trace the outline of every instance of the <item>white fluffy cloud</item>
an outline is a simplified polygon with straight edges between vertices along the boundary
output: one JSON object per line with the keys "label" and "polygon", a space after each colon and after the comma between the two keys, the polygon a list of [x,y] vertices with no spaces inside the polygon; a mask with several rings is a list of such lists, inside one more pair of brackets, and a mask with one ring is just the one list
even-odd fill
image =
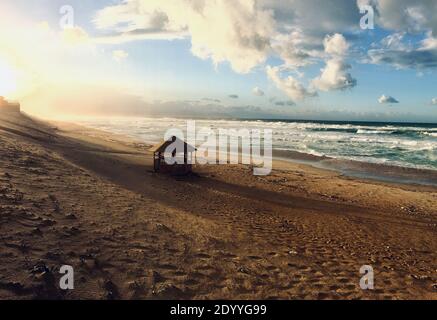
{"label": "white fluffy cloud", "polygon": [[195,0],[128,0],[120,4],[108,7],[98,13],[95,19],[96,27],[103,29],[113,29],[119,33],[120,38],[138,36],[144,37],[171,34],[189,35],[192,46],[191,50],[194,55],[203,59],[211,59],[215,65],[228,61],[236,72],[246,73],[266,60],[270,49],[270,37],[275,31],[275,22],[272,10],[260,8],[255,0],[236,1],[222,0],[201,1]]}
{"label": "white fluffy cloud", "polygon": [[351,67],[349,64],[345,63],[342,59],[335,58],[327,61],[326,67],[322,71],[320,76],[313,80],[312,84],[316,88],[323,91],[343,90],[355,87],[357,83],[357,80],[353,78],[351,74],[347,72]]}
{"label": "white fluffy cloud", "polygon": [[432,106],[433,105],[437,105],[437,98],[433,98],[431,101]]}
{"label": "white fluffy cloud", "polygon": [[[432,31],[434,38],[437,34],[437,2],[433,0],[330,0],[292,0],[286,1],[268,0],[126,0],[118,4],[106,7],[98,12],[94,20],[97,28],[113,32],[101,38],[102,42],[128,41],[148,38],[157,39],[173,39],[179,37],[191,38],[193,54],[202,58],[211,58],[215,64],[228,61],[236,71],[244,73],[264,62],[271,53],[278,54],[288,66],[301,67],[310,64],[321,49],[320,42],[326,34],[334,34],[338,32],[359,31],[359,21],[361,16],[357,5],[372,4],[377,12],[377,23],[382,27],[397,31],[419,32]],[[340,53],[347,48],[341,38],[335,35],[327,49],[332,54]]]}
{"label": "white fluffy cloud", "polygon": [[286,78],[282,78],[280,74],[280,67],[275,67],[267,66],[266,71],[269,78],[271,80],[275,83],[275,85],[287,95],[294,100],[302,100],[308,97],[313,97],[317,95],[316,92],[307,90],[304,86],[291,76],[287,76]]}
{"label": "white fluffy cloud", "polygon": [[[319,58],[324,57],[326,60],[326,66],[321,71],[321,75],[311,81],[311,89],[307,89],[295,79],[290,76],[284,79],[280,77],[280,68],[267,67],[267,71],[268,77],[275,83],[277,87],[286,93],[290,97],[295,100],[301,100],[307,97],[311,97],[316,95],[315,90],[328,91],[349,89],[355,87],[357,82],[348,71],[352,67],[345,60],[348,50],[350,46],[343,35],[337,33],[333,35],[327,35],[323,41],[324,47],[324,54],[320,53],[312,54],[313,57],[319,56]],[[291,62],[284,59],[286,62],[282,68],[293,67],[298,67],[296,61]]]}
{"label": "white fluffy cloud", "polygon": [[[330,91],[347,89],[356,86],[357,81],[350,73],[351,65],[345,61],[351,45],[342,34],[355,34],[362,32],[359,28],[360,15],[359,4],[370,4],[375,7],[377,15],[377,24],[385,29],[394,30],[393,34],[380,43],[380,47],[375,47],[368,51],[369,58],[367,62],[375,64],[387,64],[401,68],[405,67],[422,69],[437,67],[437,19],[435,13],[437,9],[437,0],[331,0],[291,0],[287,1],[269,0],[126,0],[122,2],[105,8],[97,13],[94,20],[96,27],[105,33],[95,41],[103,43],[112,43],[144,39],[166,39],[185,38],[191,40],[191,53],[202,59],[210,59],[216,67],[220,64],[226,62],[238,73],[247,73],[264,64],[269,57],[278,57],[282,64],[279,69],[267,68],[269,78],[290,97],[299,99],[315,95],[314,90]],[[324,60],[325,66],[318,77],[311,82],[311,89],[307,89],[293,77],[281,78],[279,70],[287,69],[303,74],[302,68]],[[429,32],[428,38],[417,49],[403,44],[404,32]]]}
{"label": "white fluffy cloud", "polygon": [[349,45],[343,35],[339,34],[334,34],[336,35],[326,37],[324,41],[325,52],[330,56],[326,62],[325,68],[321,70],[321,75],[312,81],[312,85],[317,89],[322,91],[343,90],[355,87],[357,82],[348,71],[352,67],[347,63],[345,62],[344,58],[349,48]]}
{"label": "white fluffy cloud", "polygon": [[399,101],[391,96],[386,95],[382,95],[378,100],[379,103],[382,104],[395,104],[399,103]]}
{"label": "white fluffy cloud", "polygon": [[[113,32],[99,38],[99,41],[111,43],[143,39],[156,39],[184,37],[191,39],[193,54],[203,59],[211,59],[215,65],[224,62],[229,62],[234,70],[240,73],[247,73],[257,66],[265,62],[270,55],[278,55],[288,67],[300,68],[314,62],[324,50],[321,42],[326,34],[334,33],[340,30],[357,30],[360,15],[356,2],[349,0],[333,0],[329,2],[322,0],[293,0],[287,1],[267,0],[126,0],[121,3],[107,7],[97,13],[94,21],[97,28]],[[342,50],[342,46],[336,49],[333,45],[330,50]]]}
{"label": "white fluffy cloud", "polygon": [[324,43],[325,52],[328,54],[336,56],[344,56],[347,52],[349,49],[349,45],[343,35],[336,33],[337,34],[325,36]]}
{"label": "white fluffy cloud", "polygon": [[252,91],[255,96],[264,96],[264,94],[265,94],[263,90],[258,87],[255,87]]}

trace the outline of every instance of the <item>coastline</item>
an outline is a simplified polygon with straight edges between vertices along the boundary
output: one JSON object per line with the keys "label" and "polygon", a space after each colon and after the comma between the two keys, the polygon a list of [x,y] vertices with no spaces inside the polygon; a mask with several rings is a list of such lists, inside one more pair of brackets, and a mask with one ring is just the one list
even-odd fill
{"label": "coastline", "polygon": [[[253,176],[249,165],[195,166],[195,175],[183,179],[153,173],[152,159],[148,146],[127,137],[64,123],[47,123],[22,116],[0,116],[0,137],[3,146],[0,159],[1,251],[0,298],[97,299],[363,299],[436,299],[436,277],[433,263],[436,259],[436,210],[437,188],[429,186],[405,185],[345,177],[337,172],[292,162],[275,160],[272,174],[264,177]],[[47,272],[65,263],[74,266],[78,281],[74,290],[67,293],[60,291],[47,281]],[[359,288],[359,268],[365,264],[373,265],[376,273],[376,288],[370,292]]]}
{"label": "coastline", "polygon": [[369,179],[381,182],[388,182],[417,185],[437,186],[437,170],[414,168],[382,164],[335,158],[324,156],[319,156],[292,151],[274,150],[273,155],[278,160],[296,162],[313,166],[317,168],[331,170],[338,172],[348,177],[364,179]]}
{"label": "coastline", "polygon": [[[290,150],[273,149],[273,162],[282,161],[291,162],[308,165],[319,169],[323,169],[337,172],[347,177],[372,180],[379,182],[407,184],[437,187],[437,170],[407,167],[380,163],[376,163],[353,160],[335,158],[327,156],[322,156]],[[73,122],[77,126],[93,130],[105,132],[109,135],[114,135],[122,137],[125,139],[134,141],[137,143],[152,146],[154,143],[142,141],[138,138],[124,134],[115,133],[108,130],[97,129],[87,125]],[[55,123],[67,123],[60,121],[52,121]],[[155,141],[157,144],[159,141]]]}
{"label": "coastline", "polygon": [[[351,178],[369,179],[381,182],[437,186],[437,169],[429,168],[416,167],[412,164],[373,162],[375,159],[367,161],[361,160],[348,159],[348,157],[337,157],[326,155],[323,156],[297,151],[288,150],[274,145],[273,152],[273,159],[277,161],[282,160],[296,162],[313,166],[322,169],[333,170]],[[124,122],[118,125],[122,127],[127,126],[127,130],[125,129],[120,130],[117,126],[110,128],[112,126],[103,129],[98,125],[83,123],[80,120],[77,125],[91,128],[117,134],[123,132],[122,135],[129,136],[141,143],[151,144],[160,142],[155,137],[155,141],[141,134],[135,129],[130,127]],[[401,125],[414,127],[416,125],[427,125],[434,128],[433,124],[404,123],[364,122],[321,121],[320,121],[314,121],[311,123],[328,124],[333,125],[337,124],[372,125]],[[233,121],[265,122],[270,120],[234,119]],[[308,120],[296,121],[292,122],[301,123],[306,123]],[[271,120],[280,124],[281,120]],[[214,124],[213,128],[220,124]],[[171,119],[160,119],[167,121]],[[203,119],[198,121],[208,121]],[[282,120],[284,121],[293,121],[291,120]],[[141,141],[146,139],[147,142]],[[178,118],[175,120],[182,120]]]}
{"label": "coastline", "polygon": [[[326,156],[321,156],[295,151],[278,150],[274,148],[273,153],[273,169],[278,168],[286,169],[293,165],[305,168],[307,170],[317,169],[322,171],[329,175],[340,175],[347,179],[367,181],[384,184],[385,183],[404,186],[418,187],[427,190],[437,190],[437,170],[414,168],[389,165],[334,158]],[[65,129],[78,132],[82,135],[94,138],[96,137],[108,141],[121,141],[136,146],[141,146],[146,153],[155,143],[141,141],[141,140],[130,135],[112,132],[108,130],[97,129],[89,126],[72,122],[50,120],[49,122],[61,129]]]}

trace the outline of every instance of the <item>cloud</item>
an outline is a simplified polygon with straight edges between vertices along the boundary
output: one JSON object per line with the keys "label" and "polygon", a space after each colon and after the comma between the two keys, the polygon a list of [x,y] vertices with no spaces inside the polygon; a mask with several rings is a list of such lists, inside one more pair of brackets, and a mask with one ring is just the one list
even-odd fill
{"label": "cloud", "polygon": [[233,99],[237,99],[240,97],[236,94],[232,94],[228,96],[229,98]]}
{"label": "cloud", "polygon": [[259,87],[255,87],[252,91],[255,96],[264,96],[264,94],[265,94],[263,90],[262,91]]}
{"label": "cloud", "polygon": [[433,98],[431,101],[432,106],[433,105],[437,105],[437,98]]}
{"label": "cloud", "polygon": [[187,36],[179,32],[165,31],[157,33],[151,33],[144,31],[138,30],[136,31],[117,34],[111,34],[102,36],[98,36],[93,38],[93,42],[97,44],[108,45],[116,45],[134,41],[153,40],[170,40],[183,39]]}
{"label": "cloud", "polygon": [[381,44],[383,48],[394,50],[406,50],[409,48],[403,41],[404,38],[406,34],[405,32],[397,32],[387,36],[381,40]]}
{"label": "cloud", "polygon": [[317,93],[312,91],[308,91],[304,86],[291,76],[285,77],[287,78],[282,78],[280,74],[280,67],[275,67],[267,66],[266,70],[268,78],[273,81],[277,87],[293,100],[302,100],[308,97],[313,97],[317,95]]}
{"label": "cloud", "polygon": [[377,100],[381,104],[395,104],[399,103],[399,101],[391,96],[383,95]]}
{"label": "cloud", "polygon": [[375,64],[388,64],[400,69],[408,68],[413,69],[418,69],[437,68],[437,51],[433,50],[409,50],[405,51],[395,50],[370,50],[369,53],[370,61]]}
{"label": "cloud", "polygon": [[289,68],[301,68],[313,64],[321,56],[319,52],[323,49],[320,45],[320,39],[317,37],[305,34],[300,28],[295,28],[284,34],[280,34],[275,37],[272,42],[272,48],[283,61],[285,66]]}
{"label": "cloud", "polygon": [[[428,69],[437,67],[437,17],[435,13],[437,10],[437,2],[433,0],[412,1],[408,0],[359,0],[364,3],[370,3],[376,8],[377,16],[377,23],[384,28],[396,31],[382,40],[377,48],[372,49],[368,51],[369,62],[375,64],[388,64],[399,69]],[[406,33],[415,34],[423,33],[428,34],[426,38],[418,44],[414,45],[410,43],[406,44],[403,39]]]}
{"label": "cloud", "polygon": [[404,34],[396,33],[385,38],[381,41],[378,48],[369,50],[368,55],[371,63],[376,64],[388,64],[400,69],[419,69],[437,68],[437,39],[433,38],[430,34],[425,39],[421,41],[418,48],[414,48],[410,45],[407,45],[402,41]]}
{"label": "cloud", "polygon": [[336,32],[339,30],[355,30],[359,29],[359,23],[361,16],[357,6],[357,1],[345,0],[291,0],[287,1],[269,0],[260,0],[259,3],[261,7],[272,9],[277,23],[281,25],[284,30],[290,25],[294,26],[298,25],[309,34],[327,34]]}
{"label": "cloud", "polygon": [[[175,24],[171,26],[167,13],[163,11],[151,10],[147,11],[145,2],[139,1],[123,1],[123,3],[107,7],[97,12],[94,22],[97,28],[102,29],[113,28],[118,31],[123,32],[130,32],[138,30],[148,31],[152,33],[170,29],[172,27],[179,31],[183,28]],[[157,3],[155,2],[156,8],[158,9]]]}
{"label": "cloud", "polygon": [[203,101],[218,103],[221,103],[221,100],[220,99],[210,98],[202,98]]}
{"label": "cloud", "polygon": [[294,102],[290,100],[285,100],[287,101],[276,101],[275,104],[277,106],[294,106],[295,104]]}
{"label": "cloud", "polygon": [[326,36],[324,40],[324,44],[325,52],[328,54],[335,56],[344,56],[348,51],[350,46],[347,42],[343,35],[337,33],[331,36],[330,35]]}
{"label": "cloud", "polygon": [[[91,40],[87,32],[83,29],[81,27],[75,26],[76,27],[71,27],[63,29],[61,36],[64,41],[69,44],[74,45],[87,43]],[[49,32],[50,30],[48,24],[43,23],[39,26]]]}
{"label": "cloud", "polygon": [[437,33],[437,18],[435,14],[437,11],[437,2],[433,0],[423,0],[419,1],[403,0],[360,0],[360,2],[373,5],[376,9],[377,15],[377,23],[384,28],[394,30],[402,30],[410,32],[418,32],[431,30],[436,37]]}
{"label": "cloud", "polygon": [[117,62],[121,62],[123,60],[127,59],[129,55],[126,51],[122,50],[114,50],[112,53],[112,55],[113,59]]}
{"label": "cloud", "polygon": [[[185,37],[191,40],[191,50],[194,55],[203,59],[211,59],[215,66],[228,61],[235,72],[247,73],[265,62],[270,55],[279,56],[288,67],[302,67],[314,62],[323,50],[321,43],[325,35],[343,30],[350,31],[358,30],[360,14],[355,0],[333,0],[329,2],[318,0],[294,0],[290,1],[262,0],[126,0],[121,3],[106,7],[98,12],[93,21],[97,28],[106,32],[98,41],[111,43],[147,39],[172,39]],[[337,50],[342,50],[341,45]]]}
{"label": "cloud", "polygon": [[[178,24],[177,21],[170,21],[169,16],[165,11],[159,8],[159,3],[153,0],[148,2],[137,0],[128,0],[116,5],[110,6],[98,11],[94,19],[94,23],[97,29],[112,31],[111,33],[96,37],[96,42],[103,44],[118,44],[132,41],[149,40],[168,40],[181,39],[189,36],[186,26]],[[153,6],[157,7],[154,10]]]}
{"label": "cloud", "polygon": [[[376,8],[378,25],[396,32],[381,41],[380,46],[367,51],[368,63],[377,64],[387,64],[400,68],[433,68],[437,66],[437,42],[431,33],[419,48],[414,49],[404,44],[403,39],[405,32],[432,31],[436,34],[437,20],[432,13],[436,10],[435,0],[414,1],[402,0],[333,0],[328,2],[323,0],[293,0],[287,1],[265,0],[126,0],[120,3],[106,7],[98,12],[94,19],[95,27],[105,32],[94,40],[99,43],[113,43],[146,39],[164,39],[187,38],[191,43],[191,51],[193,55],[205,60],[210,59],[216,68],[223,63],[228,63],[235,72],[245,74],[264,64],[270,56],[282,60],[279,70],[269,67],[267,77],[291,99],[298,100],[317,95],[316,91],[330,91],[351,89],[357,85],[357,81],[351,73],[351,64],[346,61],[351,45],[341,32],[352,37],[360,32],[359,23],[361,17],[358,4],[371,4]],[[292,76],[281,78],[279,71],[287,69],[304,76],[303,68],[322,61],[325,65],[318,76],[311,81],[308,89]],[[262,96],[261,92],[252,92],[256,95]]]}
{"label": "cloud", "polygon": [[430,34],[428,34],[428,37],[424,39],[421,43],[421,49],[426,50],[437,50],[437,38],[434,37]]}
{"label": "cloud", "polygon": [[349,45],[343,35],[339,34],[334,34],[336,35],[326,37],[324,41],[325,52],[329,57],[326,62],[326,66],[321,71],[321,75],[313,80],[311,84],[315,88],[322,91],[343,90],[352,88],[356,86],[357,82],[348,71],[352,66],[344,61],[345,57],[349,49]]}
{"label": "cloud", "polygon": [[[292,0],[288,1],[266,0],[135,0],[126,0],[120,3],[109,6],[97,12],[94,21],[97,28],[106,32],[95,39],[96,43],[113,43],[149,39],[165,39],[188,38],[191,42],[191,50],[194,55],[202,59],[210,59],[216,67],[227,61],[235,72],[248,73],[258,66],[264,64],[269,56],[278,56],[287,68],[302,68],[323,59],[323,53],[333,56],[343,56],[349,50],[349,44],[339,32],[351,34],[360,32],[359,23],[361,16],[357,5],[370,4],[375,7],[377,15],[377,23],[384,28],[396,31],[399,35],[403,32],[433,32],[434,37],[437,33],[437,2],[433,0],[412,1],[408,0],[333,0],[328,2],[323,0]],[[400,44],[400,40],[386,38],[392,42],[383,51],[377,50],[369,51],[369,62],[378,64],[385,63],[400,67],[426,68],[435,66],[436,56],[435,52],[425,48],[407,51],[396,44]],[[334,35],[326,37],[327,33]]]}
{"label": "cloud", "polygon": [[[108,29],[113,31],[122,39],[136,33],[144,37],[148,35],[165,35],[166,33],[190,36],[191,42],[191,52],[196,56],[202,59],[211,59],[216,66],[223,62],[229,62],[235,71],[241,73],[247,73],[266,60],[270,49],[270,37],[274,32],[275,23],[272,10],[264,9],[257,5],[255,0],[234,1],[170,0],[165,1],[155,0],[128,0],[123,3],[108,7],[98,12],[94,20],[96,27],[102,29]],[[213,29],[214,35],[210,36]]]}
{"label": "cloud", "polygon": [[352,88],[356,86],[357,80],[353,78],[351,74],[347,72],[352,67],[343,61],[343,60],[335,58],[327,61],[326,67],[322,70],[321,75],[312,81],[312,85],[316,88],[322,91],[343,90]]}

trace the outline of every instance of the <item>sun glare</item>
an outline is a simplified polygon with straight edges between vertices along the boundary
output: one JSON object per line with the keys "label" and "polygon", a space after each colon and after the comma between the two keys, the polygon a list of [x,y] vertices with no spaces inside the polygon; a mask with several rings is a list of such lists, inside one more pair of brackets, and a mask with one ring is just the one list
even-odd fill
{"label": "sun glare", "polygon": [[4,96],[7,97],[16,94],[18,83],[18,72],[4,61],[0,59],[0,96]]}

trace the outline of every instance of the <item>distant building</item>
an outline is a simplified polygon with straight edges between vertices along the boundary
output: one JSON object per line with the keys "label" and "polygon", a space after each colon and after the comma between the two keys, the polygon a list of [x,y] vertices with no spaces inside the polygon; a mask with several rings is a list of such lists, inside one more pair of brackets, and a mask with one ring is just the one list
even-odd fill
{"label": "distant building", "polygon": [[5,99],[6,98],[0,97],[0,112],[16,113],[20,113],[20,104],[15,102],[10,102]]}

